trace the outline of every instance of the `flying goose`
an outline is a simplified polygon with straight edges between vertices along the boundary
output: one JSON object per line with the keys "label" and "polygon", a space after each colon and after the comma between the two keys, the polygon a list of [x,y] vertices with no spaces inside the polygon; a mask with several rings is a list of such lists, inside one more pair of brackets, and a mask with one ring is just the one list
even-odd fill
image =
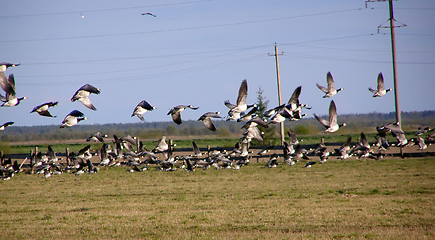
{"label": "flying goose", "polygon": [[142,100],[134,109],[134,110],[131,116],[132,117],[136,115],[140,120],[144,121],[143,114],[147,112],[147,111],[151,111],[157,108],[155,107],[150,105],[146,100]]}
{"label": "flying goose", "polygon": [[377,83],[377,88],[376,90],[370,87],[369,86],[369,91],[373,93],[374,93],[373,97],[380,97],[384,96],[387,92],[391,91],[393,89],[385,89],[384,86],[384,81],[382,73],[380,73],[378,74]]}
{"label": "flying goose", "polygon": [[99,131],[95,133],[90,135],[86,140],[86,142],[88,142],[92,140],[92,141],[96,142],[100,141],[98,142],[104,142],[104,138],[108,137],[106,136],[108,135],[102,135]]}
{"label": "flying goose", "polygon": [[316,85],[319,89],[325,93],[326,94],[322,97],[325,98],[329,97],[328,98],[332,97],[337,94],[337,92],[344,90],[342,89],[344,88],[335,89],[334,82],[333,78],[330,72],[328,72],[327,75],[327,87],[324,87],[316,83]]}
{"label": "flying goose", "polygon": [[15,123],[13,122],[7,122],[1,125],[0,126],[0,131],[2,131],[7,127]]}
{"label": "flying goose", "polygon": [[339,125],[337,122],[337,115],[335,102],[332,99],[330,104],[329,111],[329,120],[326,120],[321,118],[315,114],[314,115],[317,120],[326,128],[325,133],[331,133],[335,132],[341,127],[346,126],[346,123],[343,123]]}
{"label": "flying goose", "polygon": [[193,157],[198,157],[202,155],[202,154],[197,144],[195,143],[197,142],[192,141],[193,151],[194,152]]}
{"label": "flying goose", "polygon": [[335,152],[341,156],[337,157],[343,160],[349,157],[350,155],[351,149],[350,144],[352,139],[351,136],[348,136],[347,140],[339,147],[341,148],[335,149]]}
{"label": "flying goose", "polygon": [[8,107],[17,106],[20,102],[21,101],[27,99],[27,97],[23,97],[17,98],[16,96],[14,75],[10,74],[7,80],[5,76],[0,78],[0,87],[5,91],[6,95],[4,96],[3,97],[0,93],[0,99],[3,103],[0,107]]}
{"label": "flying goose", "polygon": [[228,117],[227,120],[236,120],[240,118],[240,114],[248,109],[248,107],[246,103],[247,95],[248,92],[247,79],[243,80],[239,89],[238,95],[237,99],[236,104],[232,104],[229,100],[224,101],[225,106],[226,106],[230,109],[228,113]]}
{"label": "flying goose", "polygon": [[151,151],[154,152],[163,152],[168,151],[169,147],[169,146],[166,142],[166,136],[162,136],[162,138],[160,138],[157,142],[156,147]]}
{"label": "flying goose", "polygon": [[291,145],[295,145],[303,141],[304,140],[298,140],[296,135],[292,129],[289,129],[287,132],[288,135],[290,139],[290,143]]}
{"label": "flying goose", "polygon": [[148,12],[140,14],[143,16],[148,15],[148,16],[157,17],[155,14]]}
{"label": "flying goose", "polygon": [[0,65],[0,72],[5,72],[7,68],[12,67],[18,66],[20,65],[19,63],[15,64],[7,62],[1,62]]}
{"label": "flying goose", "polygon": [[50,102],[44,103],[33,108],[33,110],[29,113],[37,112],[39,115],[49,117],[55,117],[57,116],[52,116],[50,112],[48,110],[50,107],[55,106],[59,103],[57,101],[55,102]]}
{"label": "flying goose", "polygon": [[75,125],[79,122],[83,120],[87,120],[87,117],[84,117],[84,114],[81,112],[77,110],[74,110],[68,114],[64,119],[60,127],[60,128],[71,127]]}
{"label": "flying goose", "polygon": [[208,112],[201,115],[201,116],[198,120],[198,121],[202,121],[207,128],[211,131],[216,131],[216,128],[211,119],[212,118],[221,118],[221,116],[219,116],[220,112]]}
{"label": "flying goose", "polygon": [[94,105],[92,103],[89,98],[89,95],[92,93],[96,94],[100,94],[100,89],[97,88],[89,84],[85,84],[75,92],[71,100],[73,102],[77,100],[81,102],[82,104],[90,109],[95,111],[96,109]]}
{"label": "flying goose", "polygon": [[257,115],[255,114],[258,110],[258,108],[257,104],[253,104],[251,110],[249,110],[249,112],[245,113],[247,112],[242,112],[239,119],[237,119],[237,122],[246,121],[248,121]]}
{"label": "flying goose", "polygon": [[185,110],[187,108],[189,108],[193,110],[197,110],[199,108],[192,105],[179,105],[174,107],[167,113],[167,115],[171,115],[172,118],[175,123],[179,125],[182,123],[181,116],[181,112]]}

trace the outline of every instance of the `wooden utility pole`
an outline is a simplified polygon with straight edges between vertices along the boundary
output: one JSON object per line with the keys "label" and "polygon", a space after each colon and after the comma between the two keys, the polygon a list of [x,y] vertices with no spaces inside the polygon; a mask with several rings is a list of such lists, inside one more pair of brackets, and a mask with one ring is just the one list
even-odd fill
{"label": "wooden utility pole", "polygon": [[393,72],[394,86],[395,100],[396,120],[400,127],[402,128],[401,115],[400,105],[399,100],[399,92],[397,76],[396,64],[395,47],[395,32],[394,27],[395,29],[394,22],[393,5],[392,1],[394,0],[389,0],[389,8],[390,20],[389,18],[390,26],[391,42],[392,58]]}
{"label": "wooden utility pole", "polygon": [[392,64],[394,87],[395,103],[396,121],[399,125],[402,128],[401,113],[399,98],[399,89],[397,75],[396,58],[395,51],[396,53],[395,46],[395,28],[398,27],[405,27],[406,25],[407,24],[402,24],[398,26],[395,26],[394,11],[393,4],[393,0],[367,0],[366,3],[366,7],[368,2],[383,2],[388,1],[389,3],[389,26],[383,26],[382,24],[378,26],[378,30],[379,32],[379,28],[390,28],[391,43],[392,57]]}
{"label": "wooden utility pole", "polygon": [[[283,54],[284,53],[278,54],[278,48],[276,42],[275,44],[275,53],[273,54],[268,54],[271,56],[275,56],[276,66],[277,82],[278,92],[278,96],[279,106],[283,105],[282,104],[281,86],[280,77],[279,64],[279,60],[278,56]],[[280,126],[281,144],[284,144],[284,122],[282,122],[281,121]]]}

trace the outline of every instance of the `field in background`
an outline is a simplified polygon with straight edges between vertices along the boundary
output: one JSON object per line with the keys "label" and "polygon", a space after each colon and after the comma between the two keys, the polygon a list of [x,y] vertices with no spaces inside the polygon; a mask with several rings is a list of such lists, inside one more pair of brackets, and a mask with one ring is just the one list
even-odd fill
{"label": "field in background", "polygon": [[435,163],[433,158],[395,158],[380,160],[330,160],[325,164],[317,164],[309,169],[303,168],[304,163],[300,162],[293,166],[281,165],[274,169],[265,168],[262,164],[251,164],[238,170],[207,170],[163,172],[152,169],[144,172],[128,173],[125,167],[102,169],[97,173],[78,176],[68,173],[46,179],[33,175],[21,174],[8,181],[0,181],[0,239],[21,239],[25,238],[40,239],[54,238],[71,239],[95,238],[198,239],[278,239],[313,238],[340,239],[345,238],[392,239],[435,239]]}

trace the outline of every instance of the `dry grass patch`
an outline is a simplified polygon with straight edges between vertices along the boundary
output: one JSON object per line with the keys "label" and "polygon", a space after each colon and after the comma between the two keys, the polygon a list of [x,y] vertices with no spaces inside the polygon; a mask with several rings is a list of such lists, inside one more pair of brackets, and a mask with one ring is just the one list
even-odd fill
{"label": "dry grass patch", "polygon": [[189,173],[182,170],[167,172],[152,170],[139,173],[128,173],[124,167],[104,169],[97,173],[77,176],[67,173],[46,179],[33,175],[19,175],[10,180],[0,183],[0,239],[43,239],[50,238],[73,239],[93,238],[200,239],[270,239],[321,238],[328,239],[361,238],[377,239],[381,238],[434,239],[434,223],[435,164],[434,159],[426,159],[386,160],[379,161],[367,160],[331,161],[325,164],[317,164],[310,169],[304,169],[302,162],[294,166],[280,165],[275,169],[269,169],[257,164],[251,164],[239,170],[199,170]]}

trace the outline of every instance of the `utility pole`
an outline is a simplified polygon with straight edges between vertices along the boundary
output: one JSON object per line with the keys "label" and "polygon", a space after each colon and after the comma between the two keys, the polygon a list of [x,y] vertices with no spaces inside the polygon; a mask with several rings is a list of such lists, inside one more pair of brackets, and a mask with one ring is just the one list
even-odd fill
{"label": "utility pole", "polygon": [[[269,54],[269,56],[275,56],[276,68],[277,80],[278,96],[279,106],[283,105],[282,104],[281,86],[280,77],[279,64],[279,60],[278,56],[281,55],[283,55],[283,53],[279,54],[278,51],[278,47],[276,43],[275,44],[275,53],[273,54]],[[282,122],[281,121],[280,126],[281,144],[284,144],[284,122]]]}
{"label": "utility pole", "polygon": [[402,25],[395,26],[394,12],[393,5],[393,0],[367,0],[366,3],[366,7],[368,2],[383,2],[388,1],[389,3],[389,21],[390,25],[388,26],[383,26],[382,24],[378,26],[378,32],[380,28],[390,28],[391,45],[392,55],[392,65],[393,71],[394,89],[395,101],[396,121],[402,128],[401,113],[399,99],[399,89],[397,75],[396,58],[395,51],[396,53],[395,46],[395,28],[398,27],[403,27],[407,26],[404,24],[400,24]]}

